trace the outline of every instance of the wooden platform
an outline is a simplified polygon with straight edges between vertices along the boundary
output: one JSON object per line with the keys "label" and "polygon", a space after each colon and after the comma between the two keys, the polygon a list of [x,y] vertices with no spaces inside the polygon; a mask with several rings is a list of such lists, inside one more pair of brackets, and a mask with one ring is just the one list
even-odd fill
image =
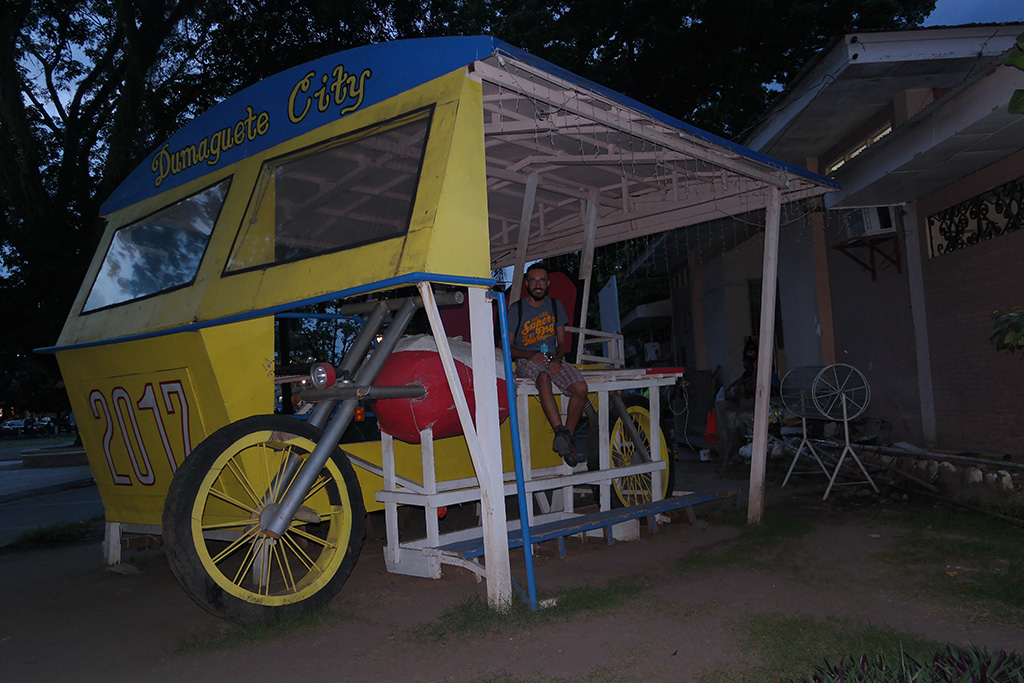
{"label": "wooden platform", "polygon": [[[554,540],[560,540],[564,537],[604,528],[608,543],[613,542],[611,527],[616,524],[634,519],[648,518],[650,529],[656,533],[655,515],[685,507],[692,522],[695,518],[692,508],[698,504],[731,498],[738,498],[739,489],[732,488],[714,491],[691,492],[644,504],[575,516],[566,519],[538,524],[530,528],[531,544]],[[474,538],[439,546],[438,550],[444,553],[456,555],[466,560],[482,556],[484,552],[482,538]],[[509,549],[523,547],[523,536],[521,528],[509,531]]]}

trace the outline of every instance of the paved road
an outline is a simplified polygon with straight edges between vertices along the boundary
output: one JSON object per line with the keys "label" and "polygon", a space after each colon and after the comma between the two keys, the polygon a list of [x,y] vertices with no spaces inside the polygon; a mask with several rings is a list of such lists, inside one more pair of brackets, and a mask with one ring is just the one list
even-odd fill
{"label": "paved road", "polygon": [[62,523],[85,521],[103,515],[103,508],[96,485],[87,486],[8,502],[0,504],[0,546],[8,544],[27,531]]}

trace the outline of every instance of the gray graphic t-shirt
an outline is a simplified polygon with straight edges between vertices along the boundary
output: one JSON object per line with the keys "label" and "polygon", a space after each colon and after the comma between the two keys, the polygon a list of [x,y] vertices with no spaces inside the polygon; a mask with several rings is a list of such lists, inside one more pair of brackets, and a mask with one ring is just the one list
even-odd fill
{"label": "gray graphic t-shirt", "polygon": [[[568,318],[560,301],[547,297],[537,308],[522,299],[509,306],[508,317],[509,329],[515,331],[513,345],[518,348],[534,351],[541,351],[546,344],[548,353],[555,353],[557,345],[556,328],[567,324]],[[554,303],[554,316],[552,312],[552,303]],[[522,320],[520,320],[520,307],[522,311]]]}

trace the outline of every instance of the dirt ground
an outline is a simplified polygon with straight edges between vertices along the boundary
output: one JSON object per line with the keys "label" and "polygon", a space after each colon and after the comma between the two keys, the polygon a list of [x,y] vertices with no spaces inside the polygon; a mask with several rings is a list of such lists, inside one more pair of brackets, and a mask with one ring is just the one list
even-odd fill
{"label": "dirt ground", "polygon": [[[766,563],[763,567],[680,572],[674,567],[685,554],[725,542],[740,533],[736,526],[717,524],[691,526],[681,519],[633,543],[567,540],[568,558],[561,559],[553,547],[540,549],[536,562],[537,585],[541,591],[580,585],[603,585],[615,577],[634,577],[645,584],[640,600],[571,623],[557,622],[529,630],[498,631],[427,641],[413,633],[414,626],[433,623],[444,610],[486,591],[467,571],[447,566],[440,581],[392,575],[384,569],[382,524],[373,524],[355,571],[331,609],[338,620],[268,640],[257,640],[208,652],[179,651],[183,643],[212,638],[233,627],[210,616],[190,601],[171,575],[161,549],[125,552],[125,557],[139,572],[126,574],[103,571],[97,543],[0,553],[3,598],[0,605],[0,678],[6,681],[215,680],[292,681],[342,678],[352,681],[606,680],[687,681],[756,661],[761,654],[746,648],[733,627],[736,618],[753,613],[845,618],[862,624],[916,634],[939,642],[1024,650],[1024,631],[967,606],[932,600],[908,590],[911,579],[873,559],[873,553],[899,543],[909,529],[881,522],[887,502],[872,502],[845,512],[820,501],[820,486],[769,490],[766,517],[786,507],[815,520],[814,530],[802,538],[785,562]],[[522,551],[513,551],[513,572],[523,581]]]}

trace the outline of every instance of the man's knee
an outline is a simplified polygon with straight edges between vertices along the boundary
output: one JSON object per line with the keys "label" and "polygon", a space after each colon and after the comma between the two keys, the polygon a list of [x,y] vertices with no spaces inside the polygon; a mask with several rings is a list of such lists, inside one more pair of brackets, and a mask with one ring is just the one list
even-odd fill
{"label": "man's knee", "polygon": [[535,385],[538,390],[550,390],[552,382],[549,374],[542,372],[536,377],[535,381]]}
{"label": "man's knee", "polygon": [[586,396],[589,392],[588,386],[585,380],[581,380],[571,384],[568,388],[568,394],[575,396]]}

